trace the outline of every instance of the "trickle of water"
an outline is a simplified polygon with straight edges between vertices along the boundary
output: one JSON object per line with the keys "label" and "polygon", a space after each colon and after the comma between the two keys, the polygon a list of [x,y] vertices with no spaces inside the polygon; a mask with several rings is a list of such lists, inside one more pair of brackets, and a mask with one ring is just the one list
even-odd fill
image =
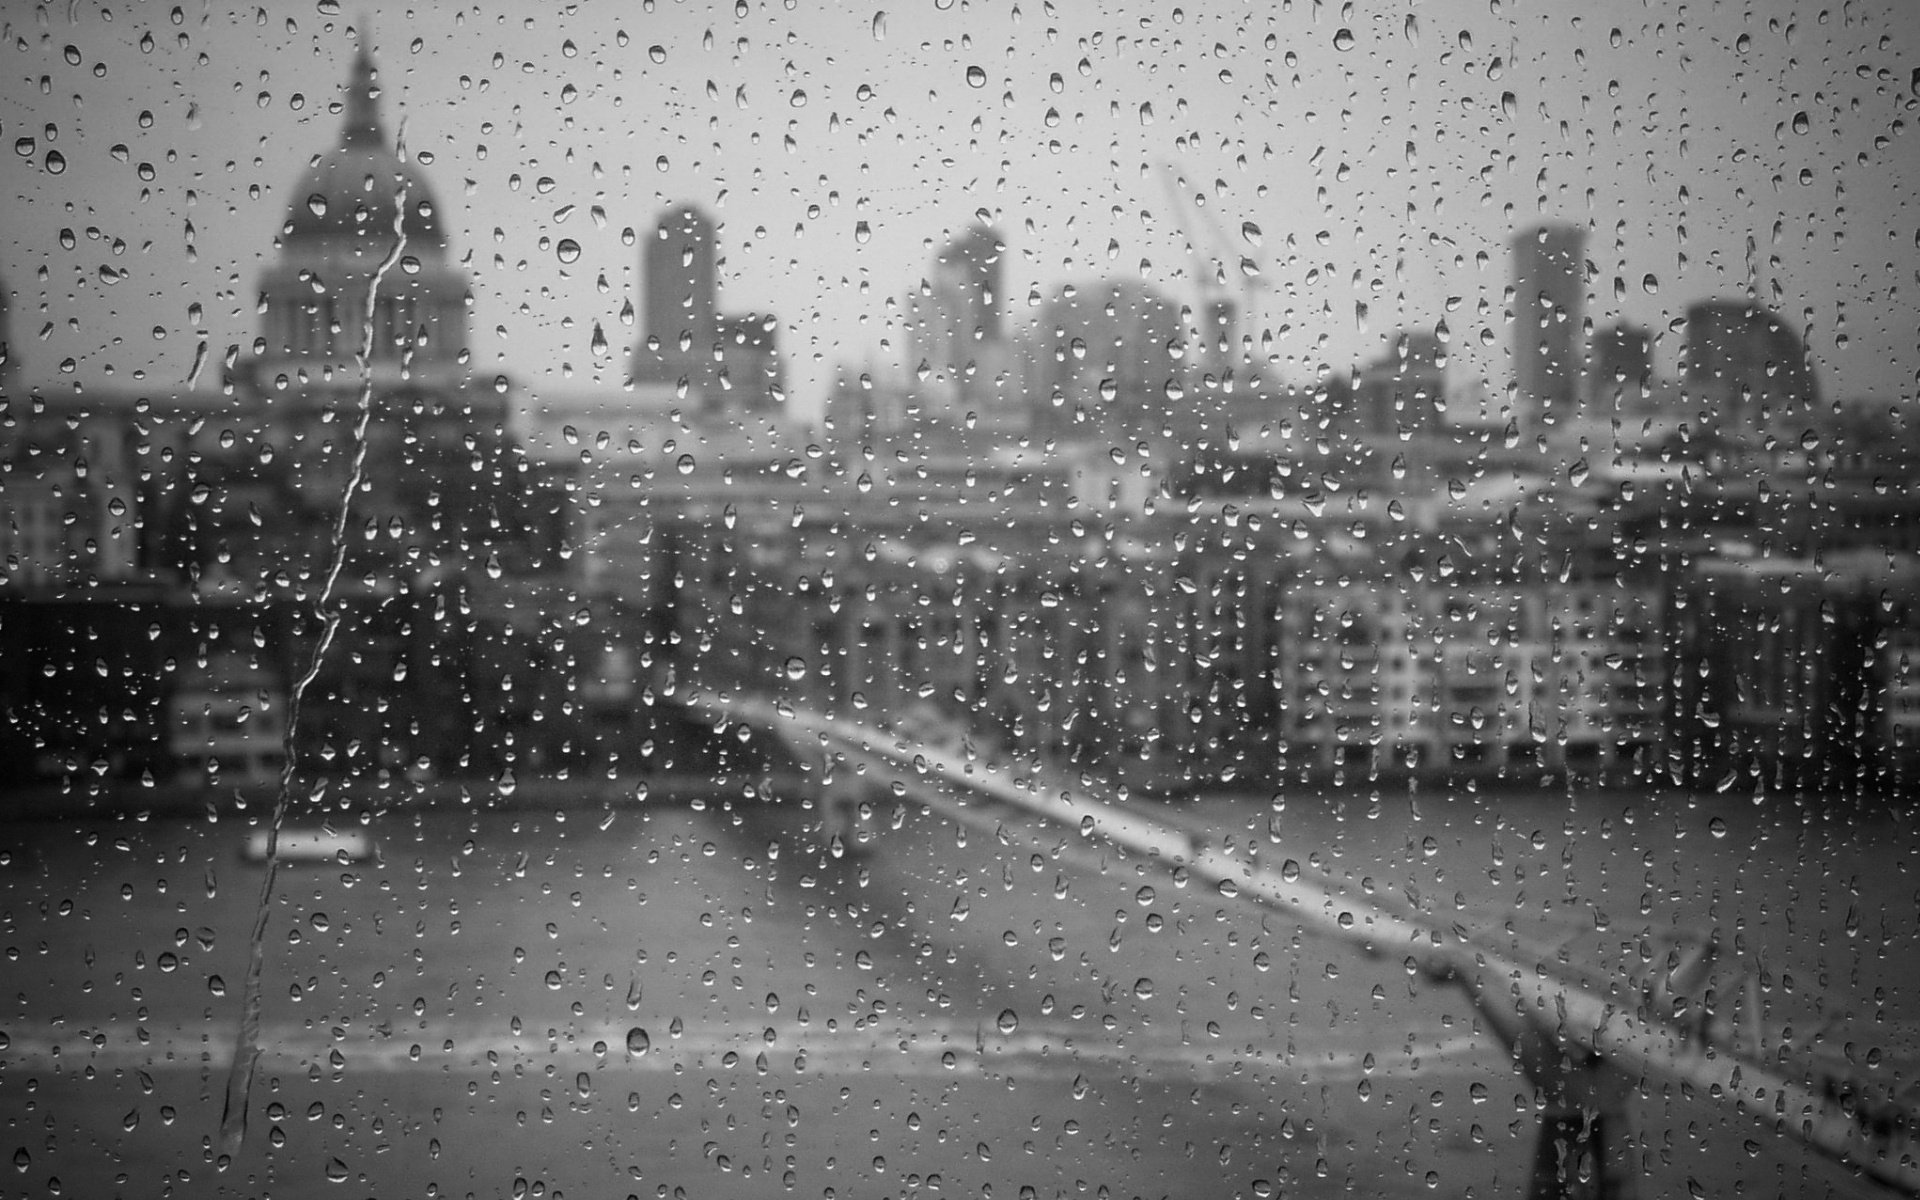
{"label": "trickle of water", "polygon": [[[367,279],[357,359],[361,379],[353,438],[354,451],[329,541],[329,562],[314,604],[322,625],[304,670],[289,690],[282,744],[284,764],[266,827],[265,872],[257,898],[243,989],[242,1015],[224,1091],[219,1142],[229,1156],[241,1147],[248,1131],[251,1088],[258,1059],[266,933],[279,867],[279,838],[292,798],[296,742],[305,694],[319,674],[346,610],[331,603],[346,560],[353,498],[364,478],[374,382],[371,360],[376,337],[375,300],[387,274],[404,258],[407,240],[403,217],[410,210],[408,180],[402,175],[394,209],[392,248]],[[403,122],[396,137],[396,152],[405,157],[406,126]],[[197,355],[193,374],[196,378],[205,355]],[[207,879],[208,895],[213,895],[214,883],[210,870]],[[347,1177],[342,1163],[340,1179]]]}

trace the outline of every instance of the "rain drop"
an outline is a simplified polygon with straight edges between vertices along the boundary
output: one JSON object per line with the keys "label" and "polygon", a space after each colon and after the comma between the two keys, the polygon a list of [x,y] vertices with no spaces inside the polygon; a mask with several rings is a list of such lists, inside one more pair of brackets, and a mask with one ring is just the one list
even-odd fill
{"label": "rain drop", "polygon": [[1002,1010],[996,1021],[997,1028],[1004,1035],[1011,1035],[1018,1029],[1019,1019],[1015,1011],[1009,1008]]}
{"label": "rain drop", "polygon": [[1351,30],[1347,28],[1341,28],[1334,36],[1333,43],[1336,50],[1343,52],[1350,50],[1354,46],[1355,39]]}
{"label": "rain drop", "polygon": [[975,88],[981,88],[985,86],[987,79],[984,69],[977,65],[970,65],[966,71],[966,80],[969,86]]}
{"label": "rain drop", "polygon": [[626,1038],[627,1053],[630,1057],[637,1058],[644,1056],[649,1050],[651,1044],[650,1037],[646,1030],[636,1026],[628,1031]]}
{"label": "rain drop", "polygon": [[556,246],[556,255],[561,263],[568,264],[575,262],[581,257],[582,249],[578,242],[570,238],[560,239]]}

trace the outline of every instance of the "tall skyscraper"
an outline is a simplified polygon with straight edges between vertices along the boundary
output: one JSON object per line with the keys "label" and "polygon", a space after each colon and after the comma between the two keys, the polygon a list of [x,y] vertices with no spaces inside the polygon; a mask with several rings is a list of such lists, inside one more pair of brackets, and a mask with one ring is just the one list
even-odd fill
{"label": "tall skyscraper", "polygon": [[1358,380],[1357,409],[1368,433],[1379,436],[1431,429],[1438,426],[1446,392],[1444,345],[1432,330],[1404,330],[1397,332],[1386,352],[1363,369]]}
{"label": "tall skyscraper", "polygon": [[1584,229],[1569,225],[1545,224],[1524,231],[1512,241],[1514,297],[1512,352],[1523,425],[1534,432],[1555,421],[1570,419],[1575,413],[1584,351],[1582,332],[1585,292]]}
{"label": "tall skyscraper", "polygon": [[943,245],[907,304],[906,343],[915,394],[923,411],[933,419],[953,423],[970,413],[980,414],[1012,400],[996,391],[996,382],[1005,375],[1009,360],[1006,350],[1001,285],[1004,245],[992,227],[978,222]]}
{"label": "tall skyscraper", "polygon": [[704,394],[717,382],[716,346],[722,337],[717,297],[716,231],[713,222],[696,206],[682,205],[662,214],[648,238],[643,255],[643,299],[642,333],[633,355],[633,376],[639,382],[676,383],[684,379],[689,388]]}
{"label": "tall skyscraper", "polygon": [[1748,300],[1720,299],[1690,304],[1686,320],[1685,377],[1690,404],[1704,411],[1710,423],[1725,436],[1761,437],[1775,424],[1787,424],[1819,401],[1818,386],[1799,334],[1773,313]]}
{"label": "tall skyscraper", "polygon": [[1592,351],[1594,376],[1597,391],[1610,397],[1616,389],[1636,390],[1650,381],[1652,374],[1652,340],[1650,332],[1642,326],[1622,323],[1608,326],[1596,334]]}

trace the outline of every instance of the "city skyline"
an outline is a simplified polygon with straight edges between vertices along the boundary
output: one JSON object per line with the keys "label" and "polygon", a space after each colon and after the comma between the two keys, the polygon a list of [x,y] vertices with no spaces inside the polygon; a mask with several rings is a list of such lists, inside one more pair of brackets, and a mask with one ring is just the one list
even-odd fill
{"label": "city skyline", "polygon": [[[760,47],[736,42],[730,57],[717,50],[707,60],[721,102],[737,76],[747,91],[746,107],[713,127],[714,146],[722,152],[744,127],[748,143],[792,120],[779,139],[795,137],[796,151],[747,145],[737,157],[745,188],[730,179],[731,171],[698,186],[662,187],[647,196],[638,184],[651,169],[647,156],[602,154],[601,139],[585,135],[584,114],[610,118],[604,128],[616,129],[612,107],[592,107],[597,95],[619,91],[604,78],[621,51],[637,61],[622,69],[638,73],[645,87],[665,87],[689,113],[700,107],[699,92],[682,81],[679,57],[700,60],[698,47],[708,27],[722,41],[731,17],[684,12],[634,17],[624,48],[611,35],[595,41],[595,29],[540,27],[553,32],[554,53],[538,56],[531,71],[553,85],[586,84],[572,100],[557,95],[552,124],[581,117],[570,140],[549,137],[553,152],[530,148],[530,133],[549,120],[538,104],[513,104],[534,94],[509,83],[504,57],[497,69],[482,57],[463,90],[458,79],[462,45],[488,32],[454,24],[447,45],[413,55],[375,30],[383,62],[389,123],[405,130],[406,146],[448,209],[442,215],[453,260],[472,266],[476,370],[505,370],[527,385],[529,402],[596,388],[614,392],[625,378],[627,364],[618,348],[644,336],[640,325],[621,324],[621,306],[642,301],[641,246],[623,244],[623,228],[645,231],[668,204],[715,202],[722,301],[729,310],[770,311],[791,373],[789,409],[804,419],[816,416],[834,365],[874,352],[884,338],[897,360],[905,340],[904,303],[940,247],[983,216],[1001,232],[1011,310],[1018,319],[1033,313],[1030,297],[1050,294],[1062,281],[1140,277],[1198,309],[1201,296],[1191,278],[1207,255],[1219,257],[1222,248],[1197,245],[1188,255],[1180,217],[1161,204],[1144,207],[1155,162],[1171,160],[1230,230],[1245,222],[1264,229],[1241,244],[1250,256],[1264,260],[1269,283],[1261,326],[1278,332],[1273,348],[1279,378],[1308,383],[1322,364],[1341,372],[1374,356],[1401,327],[1421,329],[1445,318],[1451,333],[1453,371],[1488,376],[1497,391],[1515,374],[1509,367],[1509,331],[1502,315],[1509,274],[1503,250],[1508,238],[1540,220],[1581,219],[1590,225],[1589,252],[1600,274],[1586,300],[1596,330],[1622,319],[1654,329],[1657,367],[1671,374],[1677,365],[1679,339],[1669,335],[1682,307],[1691,302],[1744,296],[1746,265],[1751,261],[1762,307],[1776,307],[1791,326],[1811,308],[1811,328],[1806,332],[1817,373],[1832,397],[1866,394],[1890,400],[1912,395],[1910,306],[1898,288],[1915,253],[1894,235],[1878,276],[1863,267],[1849,277],[1839,267],[1872,262],[1874,235],[1863,230],[1891,228],[1893,209],[1885,206],[1911,189],[1893,150],[1876,163],[1869,150],[1846,162],[1834,151],[1824,155],[1845,188],[1848,225],[1815,229],[1790,222],[1785,207],[1797,185],[1781,184],[1781,215],[1752,223],[1758,244],[1749,250],[1731,212],[1713,212],[1709,199],[1735,183],[1733,198],[1768,216],[1744,181],[1760,155],[1759,132],[1742,153],[1699,178],[1688,177],[1684,158],[1647,164],[1645,174],[1665,174],[1695,213],[1681,216],[1687,269],[1662,272],[1655,243],[1664,234],[1651,214],[1646,227],[1628,221],[1620,202],[1611,209],[1621,215],[1611,231],[1598,193],[1604,181],[1595,162],[1557,184],[1520,169],[1527,159],[1516,150],[1529,119],[1519,98],[1503,106],[1506,92],[1519,88],[1519,57],[1501,71],[1507,82],[1485,79],[1495,50],[1484,34],[1472,35],[1489,18],[1438,4],[1423,9],[1417,30],[1373,31],[1348,51],[1320,47],[1337,30],[1329,18],[1275,17],[1298,43],[1277,36],[1267,50],[1266,35],[1252,25],[1219,42],[1221,71],[1235,74],[1242,98],[1196,84],[1159,105],[1159,124],[1100,82],[1103,71],[1128,53],[1146,53],[1139,39],[1077,30],[1064,16],[1033,17],[1024,28],[977,16],[969,47],[956,45],[954,54],[992,63],[992,35],[1002,32],[1009,66],[994,67],[986,86],[928,87],[928,99],[947,96],[946,120],[1008,111],[993,139],[967,131],[969,155],[1005,159],[994,201],[960,212],[937,178],[906,192],[883,186],[881,144],[856,145],[845,180],[828,171],[809,187],[790,186],[784,199],[776,199],[770,162],[805,158],[807,123],[833,112],[831,132],[873,107],[895,112],[893,124],[914,127],[930,153],[927,106],[891,77],[905,63],[940,49],[935,40],[916,47],[892,26],[867,17],[844,31],[850,64],[847,80],[827,80],[811,87],[812,105],[799,98],[803,85],[773,94],[781,101],[779,123],[760,115],[748,79]],[[101,27],[64,34],[53,21],[40,40],[26,38],[26,54],[47,59],[48,94],[42,97],[36,73],[15,77],[0,107],[24,169],[7,216],[8,254],[3,273],[12,294],[14,353],[24,364],[20,381],[122,386],[140,369],[153,390],[169,389],[188,379],[198,334],[204,331],[216,362],[226,343],[244,347],[259,335],[252,299],[301,160],[330,143],[339,118],[330,111],[357,45],[341,21],[323,21],[292,36],[315,43],[314,61],[288,79],[247,80],[231,97],[212,89],[181,105],[161,100],[153,126],[172,136],[143,135],[129,114],[82,108],[63,130],[65,100],[98,87],[68,57],[85,63],[96,46],[107,81],[154,70],[162,78],[220,71],[220,58],[209,51],[203,66],[191,57],[208,47],[236,46],[250,31],[216,25],[184,29],[143,56],[132,46],[113,51],[100,40],[111,35],[136,44],[142,31]],[[1409,176],[1407,184],[1384,175],[1370,190],[1358,187],[1385,143],[1321,139],[1308,159],[1327,194],[1295,220],[1276,219],[1287,181],[1305,182],[1306,172],[1277,170],[1261,154],[1286,163],[1282,136],[1307,123],[1281,115],[1263,134],[1249,117],[1259,113],[1247,74],[1260,61],[1281,69],[1291,44],[1300,45],[1296,67],[1307,93],[1324,80],[1314,72],[1349,86],[1349,130],[1359,127],[1365,108],[1350,88],[1361,77],[1341,55],[1370,54],[1383,69],[1391,59],[1419,71],[1422,58],[1450,60],[1434,90],[1460,92],[1461,111],[1487,104],[1486,89],[1502,115],[1486,137],[1512,147],[1512,164],[1474,176],[1462,191],[1481,189],[1487,208],[1501,215],[1468,223],[1445,203],[1444,172],[1410,162],[1450,141],[1474,141],[1466,129],[1431,123],[1428,141],[1408,139],[1392,170]],[[1081,204],[1063,223],[1049,197],[1019,177],[1031,165],[1014,153],[1025,116],[1021,83],[1035,84],[1033,99],[1056,112],[1056,128],[1080,130],[1079,150],[1064,145],[1059,156],[1068,163],[1094,149],[1109,166],[1092,192],[1107,202]],[[1545,31],[1509,30],[1538,38],[1536,50],[1564,51],[1582,63],[1609,55],[1632,57],[1639,35],[1623,30],[1617,51],[1609,34],[1577,31],[1572,40]],[[240,157],[229,174],[206,147],[209,129],[224,128],[220,148],[231,154],[241,130],[260,129],[253,167]],[[1206,149],[1207,138],[1166,127],[1209,124],[1203,102],[1219,105],[1223,130],[1239,124],[1239,138],[1222,138],[1223,151]],[[1772,53],[1762,20],[1749,23],[1749,83],[1756,87]],[[1860,259],[1794,264],[1796,254],[1833,245],[1833,234],[1849,234]],[[819,206],[822,216],[801,218],[799,235],[783,234],[778,224],[745,224],[780,208]],[[144,206],[122,188],[83,186],[117,172],[154,175]],[[1070,52],[1058,94],[1047,81],[1044,23],[1060,30],[1054,48]],[[1860,22],[1849,37],[1888,38],[1879,55],[1897,54],[1912,16],[1881,30]],[[1716,98],[1687,96],[1700,111],[1674,123],[1703,141]],[[213,288],[195,296],[201,324],[196,329],[178,279],[222,275]],[[1484,61],[1481,87],[1473,93],[1457,81],[1459,65],[1477,55]],[[94,211],[66,213],[48,201],[71,193],[99,197]],[[807,273],[808,255],[827,243],[830,258],[853,270]],[[1561,188],[1581,184],[1597,193],[1590,202],[1549,203]],[[1209,37],[1211,16],[1198,12],[1179,34],[1194,41]],[[525,196],[539,205],[540,220],[503,219]],[[1431,211],[1417,212],[1413,180],[1443,198]],[[477,147],[512,132],[520,144],[481,158]],[[22,227],[74,228],[75,239],[20,233]],[[839,96],[856,75],[870,91],[870,101]],[[597,323],[615,350],[597,356],[589,345]],[[791,31],[800,45],[824,43],[829,30]],[[1125,92],[1128,100],[1155,107],[1154,87]],[[1837,348],[1841,310],[1851,305],[1846,349]],[[1351,244],[1366,249],[1366,263],[1334,259]],[[580,246],[576,263],[569,270],[562,239],[571,238]],[[185,221],[194,221],[195,259],[187,262]],[[47,174],[50,152],[58,152],[67,165],[62,175]],[[251,247],[245,231],[265,217],[266,233]],[[648,133],[656,118],[628,121],[627,132]],[[289,113],[290,90],[305,94],[299,114]],[[519,189],[485,177],[520,174]],[[1091,129],[1107,133],[1106,147],[1092,147]],[[455,133],[442,114],[466,114]],[[1400,226],[1390,245],[1378,245],[1379,234]],[[224,200],[234,211],[223,217],[208,209]],[[167,163],[165,151],[175,141],[185,151]],[[1640,114],[1643,123],[1658,124],[1656,106]],[[1245,172],[1231,166],[1232,154],[1247,155]],[[1407,219],[1411,215],[1433,235],[1430,243]],[[666,175],[670,185],[683,177],[670,161]],[[1354,189],[1351,207],[1340,204],[1338,192]],[[1476,246],[1464,236],[1468,229],[1484,229]],[[491,133],[487,116],[506,103]],[[1828,129],[1835,139],[1866,130]],[[44,123],[66,135],[49,142]],[[790,162],[781,166],[787,180],[798,178]],[[118,256],[110,246],[119,237],[128,244]],[[63,358],[74,359],[71,373],[59,369]],[[1450,169],[1466,161],[1455,156],[1443,164]],[[869,131],[886,131],[883,115]],[[1541,103],[1548,118],[1565,119]]]}

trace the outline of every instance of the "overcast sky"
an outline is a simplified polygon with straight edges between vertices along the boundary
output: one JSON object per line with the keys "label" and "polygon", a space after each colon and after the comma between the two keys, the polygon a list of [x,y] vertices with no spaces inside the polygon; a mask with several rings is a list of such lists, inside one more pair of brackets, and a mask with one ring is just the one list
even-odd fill
{"label": "overcast sky", "polygon": [[[373,30],[389,128],[424,165],[458,258],[469,258],[475,279],[474,356],[516,376],[531,399],[620,386],[633,331],[617,314],[638,292],[639,248],[622,240],[671,202],[699,202],[721,222],[723,306],[778,314],[796,409],[816,411],[832,364],[877,355],[939,241],[983,212],[1005,232],[1013,319],[1028,317],[1028,294],[1074,279],[1143,274],[1186,303],[1214,257],[1252,255],[1264,266],[1260,321],[1289,380],[1372,355],[1395,327],[1447,321],[1457,375],[1509,379],[1505,300],[1512,232],[1541,218],[1590,224],[1594,324],[1629,318],[1661,332],[1659,364],[1672,368],[1687,302],[1754,290],[1808,334],[1827,393],[1913,400],[1920,361],[1920,156],[1914,136],[1920,7],[1907,0],[1702,0],[1686,5],[1495,0],[1000,2],[901,0],[838,6],[779,0],[454,6],[421,0],[407,16],[383,5]],[[176,387],[188,377],[200,330],[219,352],[256,334],[255,285],[307,162],[336,142],[358,15],[328,4],[95,3],[8,7],[0,74],[0,138],[7,150],[0,246],[16,353],[29,380]],[[1196,260],[1158,172],[1165,161],[1216,217],[1224,246],[1202,225]],[[604,326],[614,353],[593,353],[594,323]],[[564,237],[583,247],[570,266],[555,251]]]}

